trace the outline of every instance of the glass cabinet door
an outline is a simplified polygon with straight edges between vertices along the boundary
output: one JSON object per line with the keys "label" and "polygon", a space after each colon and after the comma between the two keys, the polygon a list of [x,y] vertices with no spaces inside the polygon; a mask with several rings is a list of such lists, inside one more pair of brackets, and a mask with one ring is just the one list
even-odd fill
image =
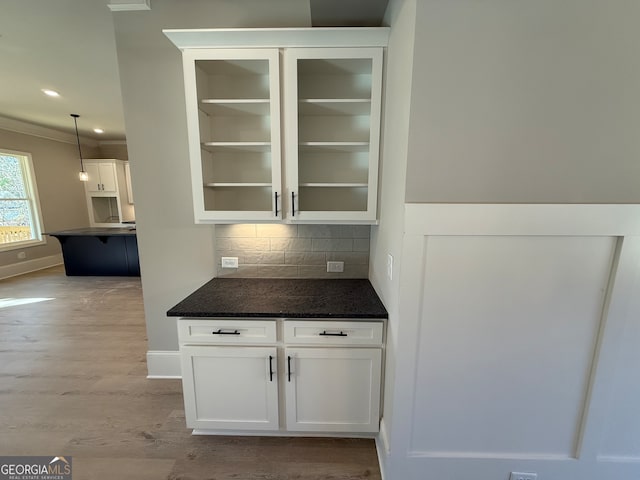
{"label": "glass cabinet door", "polygon": [[287,214],[292,221],[352,221],[356,223],[374,223],[376,219],[377,186],[380,125],[382,50],[377,48],[301,48],[285,50],[285,88],[286,156]]}
{"label": "glass cabinet door", "polygon": [[203,49],[186,51],[183,55],[184,62],[188,125],[195,215],[197,223],[244,221],[278,221],[282,219],[280,108],[279,55],[277,49]]}

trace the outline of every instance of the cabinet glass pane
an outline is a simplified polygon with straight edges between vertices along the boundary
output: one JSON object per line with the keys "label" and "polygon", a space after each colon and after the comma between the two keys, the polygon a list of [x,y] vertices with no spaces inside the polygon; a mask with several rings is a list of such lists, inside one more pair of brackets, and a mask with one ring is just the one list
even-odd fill
{"label": "cabinet glass pane", "polygon": [[371,91],[372,60],[364,58],[355,58],[351,59],[302,59],[298,61],[298,86],[300,98],[312,98],[323,99],[338,98],[371,99]]}
{"label": "cabinet glass pane", "polygon": [[196,75],[198,96],[198,100],[209,99],[269,99],[269,66],[267,60],[196,60]]}
{"label": "cabinet glass pane", "polygon": [[299,203],[298,208],[302,211],[367,211],[367,206],[368,189],[366,186],[362,187],[307,187],[301,186],[299,190]]}
{"label": "cabinet glass pane", "polygon": [[202,153],[202,164],[203,180],[204,184],[213,183],[271,183],[271,156],[270,152],[238,152],[216,151],[210,152],[206,151]]}
{"label": "cabinet glass pane", "polygon": [[366,184],[368,181],[368,164],[369,158],[367,152],[356,152],[348,153],[336,151],[320,149],[313,150],[309,149],[299,153],[299,159],[298,172],[300,184],[315,183],[361,183]]}
{"label": "cabinet glass pane", "polygon": [[338,59],[298,59],[298,171],[299,211],[367,211],[370,152],[371,116],[372,58],[342,58]]}
{"label": "cabinet glass pane", "polygon": [[236,186],[226,186],[224,187],[204,187],[204,191],[205,211],[270,211],[272,204],[272,187]]}
{"label": "cabinet glass pane", "polygon": [[272,207],[272,177],[269,63],[267,59],[221,59],[217,60],[196,60],[196,73],[199,126],[205,211],[270,211]]}

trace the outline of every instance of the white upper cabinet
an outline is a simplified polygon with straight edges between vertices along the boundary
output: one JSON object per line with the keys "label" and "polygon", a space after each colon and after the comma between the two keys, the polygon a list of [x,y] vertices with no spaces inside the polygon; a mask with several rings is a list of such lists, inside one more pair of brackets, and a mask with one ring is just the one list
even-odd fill
{"label": "white upper cabinet", "polygon": [[111,162],[93,162],[90,160],[85,162],[85,170],[88,175],[88,180],[85,186],[87,191],[94,195],[113,194],[117,192],[116,165]]}
{"label": "white upper cabinet", "polygon": [[291,223],[377,223],[377,197],[383,50],[389,33],[386,28],[302,29],[173,30],[164,32],[183,52],[189,146],[196,223],[282,222]]}

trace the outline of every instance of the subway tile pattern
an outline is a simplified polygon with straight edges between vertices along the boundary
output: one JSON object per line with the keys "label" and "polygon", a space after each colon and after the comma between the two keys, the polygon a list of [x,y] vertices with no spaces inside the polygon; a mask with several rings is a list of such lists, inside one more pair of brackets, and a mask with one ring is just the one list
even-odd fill
{"label": "subway tile pattern", "polygon": [[[310,225],[243,224],[239,225],[215,225],[217,274],[221,277],[305,278],[368,278],[370,226],[362,225]],[[239,265],[237,269],[222,269],[220,258],[224,256],[238,257]],[[344,273],[327,273],[326,268],[326,261],[344,261]]]}

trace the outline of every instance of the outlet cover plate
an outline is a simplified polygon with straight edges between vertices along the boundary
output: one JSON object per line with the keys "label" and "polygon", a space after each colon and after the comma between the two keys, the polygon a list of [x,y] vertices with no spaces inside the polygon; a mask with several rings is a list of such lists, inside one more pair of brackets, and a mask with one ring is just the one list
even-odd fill
{"label": "outlet cover plate", "polygon": [[509,480],[537,480],[537,473],[529,473],[515,472],[511,472]]}
{"label": "outlet cover plate", "polygon": [[238,268],[238,257],[221,257],[222,268]]}
{"label": "outlet cover plate", "polygon": [[342,261],[327,261],[327,272],[335,273],[339,273],[344,272],[344,262]]}

